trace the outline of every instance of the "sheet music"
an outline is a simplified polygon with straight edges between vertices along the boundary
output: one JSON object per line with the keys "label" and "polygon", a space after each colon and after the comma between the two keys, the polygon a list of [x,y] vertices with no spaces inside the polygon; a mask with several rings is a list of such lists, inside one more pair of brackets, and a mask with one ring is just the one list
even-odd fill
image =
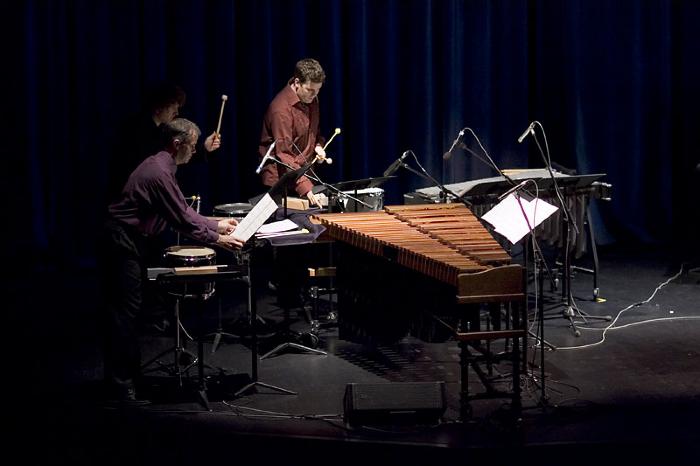
{"label": "sheet music", "polygon": [[[548,203],[542,199],[536,198],[529,201],[520,197],[520,201],[522,204],[522,210],[516,194],[512,193],[486,213],[481,218],[494,226],[496,232],[506,237],[513,245],[530,232],[527,222],[533,229],[558,210],[558,207]],[[525,215],[528,217],[526,222]]]}
{"label": "sheet music", "polygon": [[297,230],[271,233],[260,234],[262,233],[256,233],[256,237],[261,239],[272,238],[302,234],[308,234],[310,231],[305,228]]}
{"label": "sheet music", "polygon": [[278,206],[269,194],[265,194],[257,203],[241,222],[236,226],[236,229],[230,234],[235,238],[245,242],[258,230],[277,209]]}
{"label": "sheet music", "polygon": [[285,219],[280,221],[270,223],[266,225],[261,226],[257,231],[258,235],[262,235],[284,232],[297,229],[300,227],[295,223],[289,219]]}

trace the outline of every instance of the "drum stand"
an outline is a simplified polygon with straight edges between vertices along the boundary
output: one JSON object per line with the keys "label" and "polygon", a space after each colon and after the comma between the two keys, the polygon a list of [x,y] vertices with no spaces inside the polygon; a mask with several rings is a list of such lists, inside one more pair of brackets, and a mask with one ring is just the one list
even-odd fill
{"label": "drum stand", "polygon": [[[196,365],[198,374],[196,387],[198,400],[207,411],[211,411],[207,394],[206,380],[204,374],[205,366],[210,367],[204,363],[204,341],[203,334],[204,326],[203,309],[196,309],[197,315],[197,356],[189,352],[182,346],[181,330],[191,340],[195,340],[185,331],[180,318],[180,305],[182,300],[189,298],[200,306],[214,294],[214,284],[218,281],[240,279],[241,275],[240,271],[234,270],[223,270],[218,269],[214,272],[209,271],[178,275],[171,269],[155,269],[156,279],[159,284],[167,285],[175,283],[183,287],[182,292],[172,293],[176,296],[175,315],[176,323],[175,346],[157,355],[142,366],[144,368],[156,362],[170,374],[177,376],[179,389],[184,387],[184,377],[191,368]],[[168,370],[168,367],[160,362],[160,358],[171,351],[175,352],[174,368]],[[202,293],[188,293],[188,285],[199,285],[204,284],[211,284],[212,288]],[[182,359],[183,355],[189,355],[193,360],[183,367]]]}
{"label": "drum stand", "polygon": [[[193,340],[188,334],[183,325],[180,318],[180,311],[181,297],[177,297],[175,303],[175,309],[174,313],[175,319],[175,345],[163,351],[142,365],[141,370],[142,374],[161,370],[172,376],[176,376],[178,381],[178,387],[183,388],[183,376],[194,366],[198,363],[198,357],[184,347],[181,332],[185,333],[186,339]],[[161,360],[165,355],[172,352],[174,355],[173,364],[164,364]],[[154,363],[160,366],[149,370],[145,370]],[[185,361],[185,357],[189,357],[189,362]]]}

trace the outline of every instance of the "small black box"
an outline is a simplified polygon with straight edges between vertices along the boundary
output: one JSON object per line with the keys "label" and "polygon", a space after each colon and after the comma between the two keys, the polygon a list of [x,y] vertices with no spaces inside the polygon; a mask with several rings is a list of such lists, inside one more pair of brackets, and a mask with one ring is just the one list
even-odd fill
{"label": "small black box", "polygon": [[439,423],[440,419],[446,408],[445,382],[421,382],[361,384],[351,383],[346,385],[344,400],[344,420],[349,426],[372,425],[396,425],[417,424],[426,425]]}

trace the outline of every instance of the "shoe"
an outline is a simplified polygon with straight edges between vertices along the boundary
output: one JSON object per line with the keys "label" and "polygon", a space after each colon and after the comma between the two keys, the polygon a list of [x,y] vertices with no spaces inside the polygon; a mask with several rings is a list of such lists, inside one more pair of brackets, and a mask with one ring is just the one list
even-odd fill
{"label": "shoe", "polygon": [[171,326],[170,320],[165,317],[160,318],[155,318],[145,323],[144,326],[146,332],[151,335],[159,335],[166,334],[169,330]]}
{"label": "shoe", "polygon": [[114,381],[108,382],[107,393],[107,403],[110,405],[122,407],[131,407],[142,406],[150,404],[150,401],[145,399],[139,399],[137,396],[136,389],[133,380],[128,380],[122,381]]}
{"label": "shoe", "polygon": [[157,320],[152,323],[151,328],[162,333],[166,333],[167,331],[170,327],[170,322],[167,318],[163,318]]}

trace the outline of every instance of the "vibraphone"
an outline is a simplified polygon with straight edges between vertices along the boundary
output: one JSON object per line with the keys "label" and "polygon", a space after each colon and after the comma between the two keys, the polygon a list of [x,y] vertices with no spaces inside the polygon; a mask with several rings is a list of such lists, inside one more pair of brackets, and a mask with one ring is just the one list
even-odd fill
{"label": "vibraphone", "polygon": [[[511,357],[513,362],[513,391],[506,396],[513,396],[513,407],[520,408],[519,378],[521,359],[520,343],[526,334],[526,315],[524,274],[521,265],[510,264],[510,257],[474,215],[464,205],[454,204],[388,206],[382,211],[315,215],[327,229],[328,235],[338,242],[337,274],[339,317],[351,330],[361,331],[379,341],[400,338],[406,335],[410,327],[403,324],[406,320],[420,320],[421,316],[444,323],[443,317],[457,318],[456,325],[449,325],[450,333],[460,344],[462,401],[467,406],[470,399],[505,395],[490,385],[479,364],[487,360],[494,362],[498,357],[490,352],[490,341],[498,339],[512,339],[512,348],[500,354],[500,358]],[[485,393],[472,396],[468,394],[467,366],[472,366],[488,389]],[[481,304],[490,304],[489,312],[494,328],[481,329]],[[475,348],[479,354],[469,351]]]}
{"label": "vibraphone", "polygon": [[[586,232],[583,225],[590,224],[588,209],[591,199],[610,200],[612,188],[611,184],[595,181],[605,176],[605,174],[575,176],[554,172],[567,206],[579,231],[571,231],[570,245],[574,258],[579,258],[587,251],[589,241],[592,249],[596,249],[592,230]],[[512,187],[504,177],[500,176],[444,185],[447,189],[460,195],[472,203],[473,213],[480,218],[500,201],[498,197]],[[516,182],[531,179],[540,186],[539,196],[549,202],[559,206],[549,172],[544,169],[526,169],[522,170],[507,170],[510,177]],[[563,249],[566,238],[563,230],[562,213],[560,209],[541,224],[536,231],[538,239]],[[436,203],[441,202],[440,191],[437,187],[428,187],[404,194],[404,203],[411,204]],[[447,202],[460,202],[450,198]],[[528,184],[526,188],[532,190],[532,185]]]}

